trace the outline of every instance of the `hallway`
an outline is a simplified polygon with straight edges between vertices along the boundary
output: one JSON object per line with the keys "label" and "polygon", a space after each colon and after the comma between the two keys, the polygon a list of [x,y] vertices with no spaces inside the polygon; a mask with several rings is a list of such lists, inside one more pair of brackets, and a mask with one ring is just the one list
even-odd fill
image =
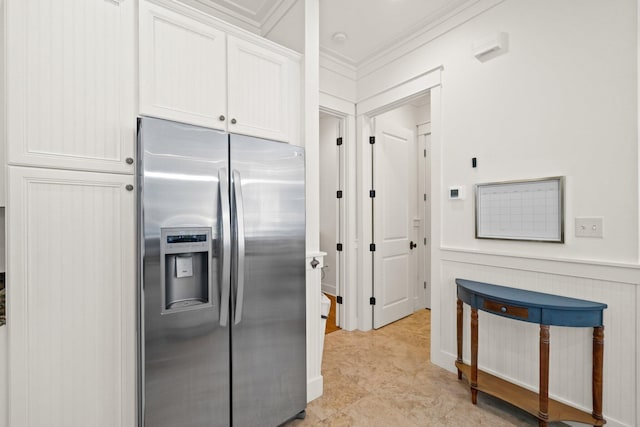
{"label": "hallway", "polygon": [[[406,427],[429,426],[538,426],[537,419],[500,401],[480,393],[477,407],[471,404],[469,391],[465,381],[458,381],[456,375],[429,363],[430,310],[420,310],[412,315],[378,330],[366,332],[340,330],[326,335],[323,361],[324,395],[308,405],[306,420],[288,422],[285,427],[326,426]],[[557,426],[563,423],[550,423]]]}

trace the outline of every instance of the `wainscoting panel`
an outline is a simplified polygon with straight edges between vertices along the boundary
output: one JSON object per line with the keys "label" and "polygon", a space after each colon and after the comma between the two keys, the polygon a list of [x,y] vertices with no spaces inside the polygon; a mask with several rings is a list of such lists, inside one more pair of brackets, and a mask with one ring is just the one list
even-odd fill
{"label": "wainscoting panel", "polygon": [[[456,291],[455,278],[461,278],[607,303],[609,308],[604,311],[605,338],[604,373],[604,414],[610,425],[636,425],[636,351],[638,330],[636,332],[636,284],[534,271],[518,268],[499,267],[459,261],[443,260],[441,265],[440,298],[441,307],[439,325],[441,352],[447,355],[439,360],[450,358],[452,364],[456,353]],[[479,317],[479,365],[483,370],[533,390],[538,389],[539,337],[539,325],[504,318],[480,312]],[[550,340],[550,395],[554,398],[587,411],[591,411],[592,328],[578,328],[551,327]],[[470,357],[470,309],[465,304],[464,321],[464,348],[463,357],[468,364]]]}

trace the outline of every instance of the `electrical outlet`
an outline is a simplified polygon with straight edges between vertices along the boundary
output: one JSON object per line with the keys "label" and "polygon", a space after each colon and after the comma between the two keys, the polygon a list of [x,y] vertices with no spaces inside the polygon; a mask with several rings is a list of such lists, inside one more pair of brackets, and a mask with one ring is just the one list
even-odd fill
{"label": "electrical outlet", "polygon": [[603,238],[603,217],[582,217],[580,218],[575,218],[575,233],[576,237],[584,237]]}

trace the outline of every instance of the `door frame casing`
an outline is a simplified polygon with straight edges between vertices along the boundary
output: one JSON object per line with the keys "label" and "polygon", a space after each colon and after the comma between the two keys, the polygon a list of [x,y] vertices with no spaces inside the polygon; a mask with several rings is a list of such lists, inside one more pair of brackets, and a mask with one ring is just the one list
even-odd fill
{"label": "door frame casing", "polygon": [[[418,169],[419,181],[418,202],[420,206],[419,211],[421,219],[419,243],[419,259],[426,261],[424,266],[419,266],[419,282],[423,282],[427,285],[424,289],[419,288],[422,292],[422,297],[418,299],[422,308],[431,308],[431,280],[429,272],[430,270],[430,248],[432,244],[430,221],[426,221],[431,217],[432,196],[430,192],[431,172],[431,123],[430,119],[426,122],[418,126]],[[419,195],[425,194],[424,199]],[[421,154],[424,149],[426,154]],[[427,209],[429,213],[427,216]]]}
{"label": "door frame casing", "polygon": [[[364,331],[371,330],[373,326],[373,308],[368,300],[372,296],[373,262],[369,250],[369,243],[373,243],[372,238],[372,209],[366,186],[370,183],[372,172],[371,152],[369,148],[369,136],[373,135],[372,119],[377,115],[391,110],[429,92],[431,93],[431,122],[432,126],[431,149],[431,171],[432,175],[430,193],[432,197],[431,210],[431,270],[430,275],[432,310],[438,306],[434,302],[438,299],[437,279],[440,275],[439,265],[434,260],[439,259],[440,237],[439,227],[441,219],[439,212],[441,191],[440,160],[441,76],[443,67],[439,66],[391,88],[359,102],[356,106],[356,122],[358,134],[356,155],[357,179],[357,240],[363,243],[358,247],[357,268],[358,275],[357,328]],[[432,339],[432,349],[435,341],[439,346],[439,335],[436,340]]]}
{"label": "door frame casing", "polygon": [[356,330],[359,326],[357,304],[358,296],[357,267],[358,241],[356,231],[357,216],[356,193],[356,114],[355,104],[320,91],[319,102],[319,111],[333,116],[341,120],[343,144],[343,158],[341,163],[343,181],[342,226],[338,227],[341,234],[340,239],[343,246],[343,252],[336,254],[342,264],[338,272],[339,276],[336,284],[343,299],[343,303],[336,306],[337,319],[341,328],[348,331]]}

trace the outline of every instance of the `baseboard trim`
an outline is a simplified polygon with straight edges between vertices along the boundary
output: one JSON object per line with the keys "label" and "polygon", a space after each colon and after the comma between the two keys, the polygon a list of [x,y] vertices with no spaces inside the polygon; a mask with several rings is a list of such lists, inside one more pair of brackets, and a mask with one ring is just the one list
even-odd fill
{"label": "baseboard trim", "polygon": [[321,375],[307,381],[307,402],[310,402],[322,396],[323,392],[323,376]]}

